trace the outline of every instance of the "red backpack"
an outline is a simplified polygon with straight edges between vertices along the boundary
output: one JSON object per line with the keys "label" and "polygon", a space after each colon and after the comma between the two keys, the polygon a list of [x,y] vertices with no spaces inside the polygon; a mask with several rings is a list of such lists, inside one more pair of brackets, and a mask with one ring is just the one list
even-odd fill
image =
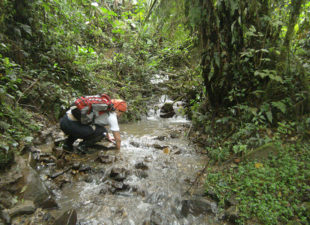
{"label": "red backpack", "polygon": [[84,96],[77,98],[71,106],[75,106],[73,110],[72,108],[72,113],[76,119],[77,119],[83,124],[89,124],[93,122],[95,118],[104,113],[115,110],[114,109],[113,104],[112,105],[111,99],[108,95],[104,94],[100,95],[90,96]]}

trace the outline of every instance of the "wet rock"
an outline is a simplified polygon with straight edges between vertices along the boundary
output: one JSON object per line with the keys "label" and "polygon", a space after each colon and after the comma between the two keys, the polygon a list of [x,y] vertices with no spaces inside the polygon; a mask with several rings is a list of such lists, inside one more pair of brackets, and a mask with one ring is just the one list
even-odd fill
{"label": "wet rock", "polygon": [[61,169],[65,167],[66,163],[64,159],[61,158],[56,161],[56,165],[57,169]]}
{"label": "wet rock", "polygon": [[146,201],[148,203],[154,204],[155,203],[157,204],[164,201],[169,197],[166,196],[168,195],[162,192],[154,192],[147,196]]}
{"label": "wet rock", "polygon": [[26,161],[21,157],[16,157],[16,163],[9,172],[5,174],[5,176],[0,178],[0,189],[4,191],[6,190],[12,193],[20,193],[20,197],[26,200],[34,201],[38,200],[42,201],[48,198],[50,194],[37,173],[34,169],[27,165]]}
{"label": "wet rock", "polygon": [[72,176],[68,174],[64,174],[61,176],[57,177],[54,181],[58,188],[61,189],[65,186],[65,184],[71,183],[72,181]]}
{"label": "wet rock", "polygon": [[153,147],[153,148],[162,150],[168,147],[169,146],[163,145],[161,145],[156,143],[150,146]]}
{"label": "wet rock", "polygon": [[[38,208],[33,215],[31,215],[30,219],[29,217],[27,223],[26,221],[22,224],[35,225],[49,225],[54,223],[55,219],[50,213],[40,208]],[[17,223],[20,224],[22,223]],[[14,224],[16,224],[15,222]]]}
{"label": "wet rock", "polygon": [[104,169],[106,168],[94,168],[93,171],[95,174],[100,174],[98,175],[103,176],[104,175],[106,170]]}
{"label": "wet rock", "polygon": [[112,187],[115,188],[116,191],[123,191],[128,189],[128,185],[127,185],[122,182],[112,181],[111,184]]}
{"label": "wet rock", "polygon": [[141,146],[139,142],[137,142],[131,141],[130,144],[135,147],[137,147],[137,148]]}
{"label": "wet rock", "polygon": [[7,225],[11,224],[11,218],[9,214],[6,210],[1,210],[0,213],[0,220],[1,218],[0,223],[1,225],[1,220],[3,221],[5,225]]}
{"label": "wet rock", "polygon": [[71,170],[72,170],[72,167],[69,167],[60,171],[54,172],[48,176],[52,179],[54,179],[62,175]]}
{"label": "wet rock", "polygon": [[97,161],[99,161],[101,163],[108,164],[112,163],[116,161],[116,157],[115,156],[105,155],[100,155],[102,156],[98,156]]}
{"label": "wet rock", "polygon": [[198,216],[202,214],[212,213],[215,214],[216,206],[217,205],[213,202],[203,199],[193,199],[189,200],[184,200],[182,201],[181,216],[182,214],[185,218],[186,217],[190,214],[195,215],[193,216]]}
{"label": "wet rock", "polygon": [[181,149],[177,149],[172,153],[176,155],[182,154],[182,150]]}
{"label": "wet rock", "polygon": [[40,152],[47,153],[52,153],[53,151],[53,149],[55,146],[54,142],[51,141],[44,144],[42,144],[36,147],[42,151]]}
{"label": "wet rock", "polygon": [[77,175],[78,174],[78,170],[71,170],[71,174],[73,175]]}
{"label": "wet rock", "polygon": [[160,213],[155,210],[153,210],[150,217],[150,224],[153,225],[158,225],[165,224],[164,221],[164,219]]}
{"label": "wet rock", "polygon": [[167,136],[159,136],[154,139],[156,140],[163,141],[167,139]]}
{"label": "wet rock", "polygon": [[57,219],[56,220],[53,225],[76,225],[77,221],[77,214],[75,210],[73,209],[66,211],[62,216]]}
{"label": "wet rock", "polygon": [[26,200],[19,204],[15,206],[16,207],[11,208],[7,211],[11,218],[22,215],[27,214],[33,214],[35,212],[36,208],[33,202],[34,201]]}
{"label": "wet rock", "polygon": [[105,194],[109,193],[109,187],[108,186],[104,186],[100,191],[99,193],[101,194]]}
{"label": "wet rock", "polygon": [[140,162],[136,164],[135,165],[136,170],[137,169],[146,170],[148,169],[148,167],[145,163],[141,162]]}
{"label": "wet rock", "polygon": [[23,177],[23,176],[20,170],[18,169],[16,165],[14,165],[8,172],[0,175],[0,190],[3,191],[7,191],[11,193],[17,192],[20,189],[15,184],[19,182]]}
{"label": "wet rock", "polygon": [[79,170],[81,165],[81,163],[79,162],[74,162],[72,165],[72,169],[77,170]]}
{"label": "wet rock", "polygon": [[0,204],[4,206],[6,208],[11,208],[13,206],[14,202],[13,197],[11,193],[7,191],[0,191]]}
{"label": "wet rock", "polygon": [[91,169],[90,165],[82,164],[79,169],[80,172],[86,172],[91,171]]}
{"label": "wet rock", "polygon": [[41,202],[36,202],[36,205],[41,205],[39,206],[43,209],[49,209],[58,208],[58,205],[54,198],[51,196],[48,197]]}
{"label": "wet rock", "polygon": [[58,159],[62,157],[65,151],[64,151],[62,147],[55,147],[53,151],[53,153],[57,159]]}
{"label": "wet rock", "polygon": [[44,207],[41,204],[45,203],[45,201],[49,201],[52,197],[51,193],[49,191],[41,180],[37,172],[29,166],[27,166],[24,160],[20,158],[19,162],[20,170],[21,170],[23,174],[23,178],[16,184],[19,191],[20,194],[21,192],[21,197],[26,200],[30,200],[34,202],[35,203],[37,207]]}
{"label": "wet rock", "polygon": [[117,181],[122,181],[126,179],[129,174],[129,171],[125,170],[127,169],[121,168],[112,168],[110,175],[111,178]]}
{"label": "wet rock", "polygon": [[173,109],[173,104],[171,103],[166,103],[161,107],[160,112],[160,117],[165,118],[170,118],[174,116],[175,114],[174,107]]}
{"label": "wet rock", "polygon": [[86,176],[85,178],[84,176],[84,180],[86,183],[90,183],[93,182],[93,178],[90,176]]}
{"label": "wet rock", "polygon": [[148,175],[146,171],[142,170],[139,170],[135,172],[136,176],[140,178],[144,178],[143,179],[148,177]]}
{"label": "wet rock", "polygon": [[147,220],[146,220],[141,224],[144,225],[151,225],[151,221]]}
{"label": "wet rock", "polygon": [[39,155],[40,159],[39,157],[38,161],[48,164],[46,163],[55,163],[57,160],[54,156],[48,153],[40,153],[40,157]]}
{"label": "wet rock", "polygon": [[105,194],[110,193],[114,194],[120,191],[124,191],[129,189],[129,187],[128,185],[123,183],[124,182],[113,181],[115,180],[110,180],[106,182],[104,186],[100,191],[99,193],[101,194]]}
{"label": "wet rock", "polygon": [[174,133],[173,131],[170,135],[171,138],[174,139],[181,137],[180,136],[180,135],[176,130]]}
{"label": "wet rock", "polygon": [[37,137],[36,136],[33,142],[36,145],[40,145],[48,143],[53,143],[54,145],[54,141],[52,140],[56,139],[53,137],[57,135],[57,127],[55,126],[53,126],[41,131]]}
{"label": "wet rock", "polygon": [[128,189],[130,192],[135,192],[136,194],[141,196],[144,197],[147,195],[147,191],[143,188],[140,186],[136,184],[131,184]]}
{"label": "wet rock", "polygon": [[153,157],[151,156],[145,156],[144,158],[144,162],[152,162],[153,161]]}

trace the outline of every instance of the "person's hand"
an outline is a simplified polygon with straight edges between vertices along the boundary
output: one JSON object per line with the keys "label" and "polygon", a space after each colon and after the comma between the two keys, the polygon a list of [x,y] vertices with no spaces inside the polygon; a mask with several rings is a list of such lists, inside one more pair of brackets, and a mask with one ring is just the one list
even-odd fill
{"label": "person's hand", "polygon": [[115,138],[112,138],[108,133],[107,137],[108,141],[109,141],[114,144],[115,144]]}

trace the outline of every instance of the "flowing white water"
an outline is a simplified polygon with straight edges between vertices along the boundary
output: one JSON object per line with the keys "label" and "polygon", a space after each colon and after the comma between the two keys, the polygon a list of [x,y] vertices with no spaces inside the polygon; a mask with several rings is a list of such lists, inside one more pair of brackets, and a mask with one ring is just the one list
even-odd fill
{"label": "flowing white water", "polygon": [[[105,155],[116,159],[112,164],[101,164],[94,161],[96,154],[86,156],[85,161],[92,165],[97,171],[90,175],[94,179],[89,184],[83,180],[76,180],[64,186],[61,193],[58,193],[58,202],[61,208],[54,213],[60,213],[68,209],[76,209],[80,225],[125,224],[204,224],[216,224],[213,215],[202,215],[194,216],[190,214],[185,217],[182,213],[182,200],[190,198],[185,193],[191,185],[188,181],[193,181],[203,168],[206,161],[205,157],[196,153],[194,149],[186,139],[186,135],[190,128],[190,123],[181,114],[180,103],[175,103],[174,108],[178,113],[173,118],[165,119],[159,117],[159,109],[166,101],[171,102],[166,96],[162,96],[158,104],[151,109],[147,118],[138,122],[121,125],[122,135],[122,151],[106,151]],[[111,179],[109,175],[112,168],[121,168],[127,172],[126,179],[121,183],[126,185],[127,189],[113,193],[109,192],[102,193],[102,189],[106,188]],[[145,168],[141,169],[136,165],[144,165]]]}

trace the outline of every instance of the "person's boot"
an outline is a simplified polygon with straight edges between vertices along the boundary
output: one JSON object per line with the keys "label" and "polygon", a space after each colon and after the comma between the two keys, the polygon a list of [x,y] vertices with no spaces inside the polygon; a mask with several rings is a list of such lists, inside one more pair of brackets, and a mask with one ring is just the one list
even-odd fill
{"label": "person's boot", "polygon": [[83,141],[77,146],[77,150],[83,154],[87,153],[88,149],[88,147],[90,147],[94,145],[105,137],[105,134],[101,134],[103,135],[99,135],[95,137],[87,139]]}
{"label": "person's boot", "polygon": [[68,138],[67,138],[64,143],[62,147],[63,149],[64,150],[72,152],[73,150],[73,145],[74,141],[73,141]]}
{"label": "person's boot", "polygon": [[76,148],[78,151],[79,152],[83,154],[86,154],[88,150],[87,145],[86,147],[85,142],[84,144],[83,142],[79,144]]}

